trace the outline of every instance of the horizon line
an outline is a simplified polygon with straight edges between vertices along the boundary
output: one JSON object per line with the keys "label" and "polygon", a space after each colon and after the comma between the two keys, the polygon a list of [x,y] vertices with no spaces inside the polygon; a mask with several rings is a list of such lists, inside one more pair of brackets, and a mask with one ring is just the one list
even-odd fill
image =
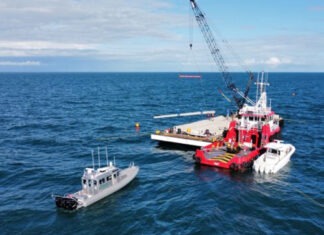
{"label": "horizon line", "polygon": [[[0,73],[176,73],[183,74],[187,73],[191,74],[212,73],[222,73],[217,71],[213,72],[203,71],[205,72],[193,72],[167,71],[0,71]],[[264,72],[269,74],[272,73],[324,73],[324,71],[278,71],[274,72]],[[248,73],[245,71],[236,71],[234,72],[229,72],[232,73]],[[261,71],[259,72],[251,72],[254,73],[260,73]]]}

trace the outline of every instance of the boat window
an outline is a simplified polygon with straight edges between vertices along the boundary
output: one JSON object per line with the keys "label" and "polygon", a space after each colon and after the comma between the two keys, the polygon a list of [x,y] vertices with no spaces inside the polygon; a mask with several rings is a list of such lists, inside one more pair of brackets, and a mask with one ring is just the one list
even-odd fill
{"label": "boat window", "polygon": [[277,154],[277,150],[275,149],[269,149],[269,152],[273,154]]}
{"label": "boat window", "polygon": [[100,185],[101,184],[105,183],[105,179],[103,178],[99,180]]}
{"label": "boat window", "polygon": [[93,183],[94,183],[94,187],[95,186],[97,185],[97,181],[95,179]]}
{"label": "boat window", "polygon": [[88,184],[90,188],[91,186],[91,180],[88,180]]}
{"label": "boat window", "polygon": [[109,181],[111,180],[111,176],[107,176],[106,180]]}
{"label": "boat window", "polygon": [[83,179],[83,184],[86,184],[86,179]]}

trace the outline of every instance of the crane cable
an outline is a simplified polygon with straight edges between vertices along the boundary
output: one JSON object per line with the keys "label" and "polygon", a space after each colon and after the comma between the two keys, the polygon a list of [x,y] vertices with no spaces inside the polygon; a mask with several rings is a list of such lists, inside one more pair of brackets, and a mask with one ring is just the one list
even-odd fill
{"label": "crane cable", "polygon": [[[218,46],[224,45],[226,50],[231,54],[231,58],[235,60],[239,67],[240,67],[248,74],[249,78],[249,80],[244,93],[238,89],[237,92],[242,98],[248,102],[253,105],[256,103],[250,99],[245,93],[250,89],[251,83],[251,75],[253,81],[253,74],[249,68],[248,69],[247,63],[243,61],[243,60],[240,56],[233,48],[230,42],[222,35],[213,22],[208,16],[204,15],[204,16],[211,26],[211,29],[216,35],[220,40],[221,45],[219,44]],[[224,47],[222,51],[226,51],[224,49]],[[225,55],[226,58],[226,54],[222,54]]]}
{"label": "crane cable", "polygon": [[218,66],[223,76],[223,79],[228,89],[232,90],[235,102],[240,109],[247,100],[251,104],[254,102],[248,98],[248,92],[252,81],[254,77],[252,72],[248,72],[250,78],[247,86],[244,93],[238,89],[232,81],[231,74],[227,71],[227,67],[223,57],[220,51],[216,41],[214,38],[212,31],[209,26],[205,17],[205,16],[196,3],[195,0],[190,0],[191,5],[198,24],[207,44],[215,62]]}
{"label": "crane cable", "polygon": [[[189,35],[188,42],[189,46],[190,54],[189,58],[193,58],[193,63],[197,70],[198,70],[199,74],[201,74],[201,70],[199,67],[199,65],[196,59],[196,55],[193,48],[194,32],[193,27],[194,23],[194,19],[193,17],[190,2],[188,5],[188,13]],[[203,106],[204,106],[202,110],[205,108],[207,110],[206,93],[205,89],[203,87],[202,83],[202,79],[199,79],[200,89],[199,91],[203,93]]]}
{"label": "crane cable", "polygon": [[[189,12],[188,16],[189,26],[189,44],[188,42],[190,49],[191,53],[194,54],[193,50],[193,29],[194,15],[193,15],[190,2],[189,3]],[[235,105],[230,98],[229,99],[218,85],[217,88],[217,89],[220,94],[230,103],[235,106]],[[194,55],[193,56],[195,65],[197,66],[196,56]],[[209,63],[212,64],[211,59],[209,56],[207,56]],[[207,104],[205,99],[204,100],[205,106],[207,109]],[[200,89],[204,92],[205,93],[204,89]],[[205,97],[206,97],[204,93],[203,95]]]}

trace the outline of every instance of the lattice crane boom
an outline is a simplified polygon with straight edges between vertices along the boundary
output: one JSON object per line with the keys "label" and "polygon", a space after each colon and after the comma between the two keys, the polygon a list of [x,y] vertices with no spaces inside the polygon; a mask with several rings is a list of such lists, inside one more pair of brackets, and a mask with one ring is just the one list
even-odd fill
{"label": "lattice crane boom", "polygon": [[216,41],[208,24],[204,15],[198,6],[195,0],[190,0],[191,6],[195,16],[196,20],[203,35],[210,51],[213,59],[217,65],[219,70],[226,85],[226,87],[232,91],[235,102],[239,109],[243,106],[246,101],[254,105],[254,102],[248,98],[248,93],[254,77],[252,72],[248,72],[249,76],[249,81],[247,85],[246,89],[244,93],[237,88],[233,82],[231,75],[228,71],[228,69]]}

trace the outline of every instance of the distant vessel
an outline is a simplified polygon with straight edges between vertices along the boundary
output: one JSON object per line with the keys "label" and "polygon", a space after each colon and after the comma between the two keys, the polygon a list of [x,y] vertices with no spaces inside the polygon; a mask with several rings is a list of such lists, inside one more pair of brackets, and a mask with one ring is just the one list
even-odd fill
{"label": "distant vessel", "polygon": [[[130,163],[129,167],[123,170],[118,168],[110,161],[108,165],[108,156],[106,151],[107,162],[107,166],[103,167],[100,167],[100,157],[99,150],[98,148],[99,168],[95,169],[95,167],[91,168],[85,168],[83,175],[81,179],[82,186],[82,190],[71,194],[67,194],[63,196],[57,195],[53,195],[57,207],[67,210],[76,210],[83,207],[86,207],[106,197],[119,190],[125,186],[129,183],[135,178],[139,171],[139,167],[134,165],[134,163]],[[93,158],[93,152],[92,155]]]}
{"label": "distant vessel", "polygon": [[275,139],[277,139],[281,131],[282,119],[267,106],[267,96],[265,88],[265,85],[269,85],[264,78],[264,73],[262,73],[256,84],[257,86],[257,96],[259,95],[257,102],[253,106],[245,104],[239,111],[237,117],[233,119],[230,123],[224,140],[217,141],[202,148],[197,150],[193,157],[196,163],[205,165],[214,166],[222,168],[228,168],[234,170],[239,170],[252,167],[253,162],[264,150],[264,146]]}
{"label": "distant vessel", "polygon": [[186,74],[179,74],[179,78],[193,78],[200,79],[203,77],[200,75]]}
{"label": "distant vessel", "polygon": [[263,154],[258,158],[258,159],[254,161],[253,168],[256,171],[262,173],[275,173],[278,171],[288,163],[291,157],[295,151],[295,147],[293,145],[289,144],[284,144],[283,141],[276,140],[273,142],[269,143],[264,147],[268,150]]}

